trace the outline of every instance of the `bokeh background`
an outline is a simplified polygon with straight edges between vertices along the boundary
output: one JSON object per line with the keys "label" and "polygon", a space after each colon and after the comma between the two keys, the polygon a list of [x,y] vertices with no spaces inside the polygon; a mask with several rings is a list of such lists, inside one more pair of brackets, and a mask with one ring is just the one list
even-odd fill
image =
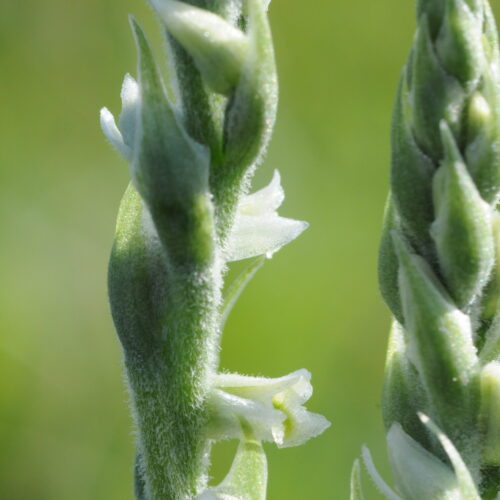
{"label": "bokeh background", "polygon": [[[119,91],[124,72],[135,72],[135,53],[127,21],[129,11],[137,16],[161,50],[159,29],[144,0],[87,0],[78,3],[61,0],[1,0],[0,11],[0,498],[8,500],[132,500],[133,433],[123,381],[121,353],[111,322],[106,294],[106,270],[119,200],[128,182],[127,166],[104,140],[98,127],[98,111],[103,104],[119,112]],[[268,157],[255,179],[256,188],[265,185],[275,167],[281,170],[287,195],[281,214],[310,221],[310,230],[265,265],[240,299],[229,321],[223,338],[222,367],[244,373],[279,376],[304,366],[312,371],[315,393],[308,407],[327,416],[334,425],[322,436],[301,447],[283,450],[267,445],[270,468],[269,500],[347,499],[351,465],[364,442],[369,445],[382,472],[387,470],[379,403],[389,316],[378,293],[376,273],[377,250],[388,180],[390,114],[399,75],[414,33],[414,1],[273,0],[271,11],[281,87],[279,117]],[[236,444],[225,443],[216,447],[212,473],[216,481],[225,474]],[[364,475],[368,499],[380,498]]]}

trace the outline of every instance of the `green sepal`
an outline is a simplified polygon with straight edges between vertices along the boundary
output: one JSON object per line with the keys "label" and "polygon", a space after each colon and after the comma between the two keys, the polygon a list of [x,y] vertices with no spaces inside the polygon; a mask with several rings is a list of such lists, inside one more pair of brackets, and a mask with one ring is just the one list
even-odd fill
{"label": "green sepal", "polygon": [[162,318],[166,308],[166,290],[168,285],[165,253],[156,233],[148,212],[135,188],[130,183],[123,197],[118,214],[115,236],[108,271],[108,282],[111,310],[115,326],[124,350],[126,364],[131,363],[138,363],[149,358],[161,349]]}
{"label": "green sepal", "polygon": [[443,121],[441,125],[441,134],[445,152],[445,158],[434,178],[434,200],[436,219],[432,226],[431,233],[436,245],[440,269],[444,277],[448,290],[458,307],[467,312],[472,303],[479,295],[486,284],[494,263],[495,251],[491,220],[491,209],[487,203],[483,201],[469,174],[447,124]]}
{"label": "green sepal", "polygon": [[391,196],[388,197],[385,209],[382,236],[379,250],[378,265],[379,288],[382,296],[387,305],[397,320],[402,324],[404,320],[402,310],[399,288],[398,275],[399,264],[393,243],[392,234],[393,230],[400,230],[400,221]]}
{"label": "green sepal", "polygon": [[187,51],[166,31],[167,46],[172,62],[172,73],[175,78],[173,87],[177,95],[178,104],[182,111],[183,124],[191,137],[199,143],[207,146],[210,150],[212,163],[219,164],[222,160],[222,127],[224,111],[226,104],[226,98],[210,91],[205,84],[203,78],[194,61]]}
{"label": "green sepal", "polygon": [[412,128],[416,141],[426,154],[438,163],[442,157],[442,148],[439,130],[440,121],[444,119],[450,126],[454,133],[458,135],[462,111],[465,101],[465,93],[458,81],[446,73],[437,57],[429,30],[427,16],[423,14],[420,18],[411,60],[412,65],[410,86],[410,102],[412,121]]}
{"label": "green sepal", "polygon": [[408,108],[408,100],[409,96],[404,73],[403,74],[397,96],[392,126],[391,140],[392,146],[391,190],[393,199],[405,230],[411,237],[420,252],[428,258],[432,258],[434,251],[432,241],[429,235],[429,228],[433,220],[432,179],[436,168],[430,158],[425,155],[416,144],[411,130],[410,119],[411,112]]}
{"label": "green sepal", "polygon": [[432,449],[433,444],[429,438],[428,432],[418,417],[418,412],[426,411],[428,405],[425,392],[419,374],[408,358],[407,340],[402,327],[397,321],[393,321],[389,341],[384,376],[384,383],[382,395],[382,410],[385,427],[387,431],[397,422],[402,426],[406,433],[410,435],[428,450]]}
{"label": "green sepal", "polygon": [[473,13],[470,8],[464,0],[447,0],[443,23],[436,42],[436,50],[445,71],[459,80],[466,89],[470,89],[476,86],[481,74],[483,67],[482,38],[482,16]]}
{"label": "green sepal", "polygon": [[277,104],[277,77],[272,38],[266,11],[262,0],[247,0],[249,49],[239,82],[229,102],[224,127],[224,151],[227,163],[236,166],[240,164],[247,168],[254,163],[268,142],[275,119]]}
{"label": "green sepal", "polygon": [[180,125],[167,97],[149,45],[139,24],[132,17],[131,22],[135,37],[139,56],[138,72],[141,95],[140,130],[134,149],[132,172],[134,184],[148,206],[160,238],[166,249],[168,258],[178,265],[204,264],[212,258],[213,250],[213,210],[208,191],[209,157],[208,151],[190,138]]}
{"label": "green sepal", "polygon": [[494,361],[484,367],[481,373],[481,403],[480,418],[481,426],[484,438],[483,443],[482,458],[486,465],[493,466],[500,466],[500,362]]}
{"label": "green sepal", "polygon": [[361,480],[361,471],[360,464],[358,458],[354,462],[351,473],[350,486],[350,500],[364,500],[364,497]]}
{"label": "green sepal", "polygon": [[397,233],[393,233],[394,242],[400,265],[399,277],[404,317],[404,327],[408,334],[410,358],[417,368],[426,391],[433,418],[437,419],[453,441],[459,443],[460,447],[475,436],[470,436],[470,430],[475,420],[475,411],[478,395],[478,365],[476,352],[472,339],[472,332],[469,318],[456,307],[425,260],[413,253],[405,242]]}
{"label": "green sepal", "polygon": [[[205,145],[210,149],[212,165],[220,165],[222,161],[223,124],[227,100],[225,96],[212,92],[206,84],[192,57],[178,41],[164,29],[167,43],[167,49],[171,66],[171,78],[179,106],[182,110],[183,123],[190,136],[199,143]],[[192,0],[186,3],[210,10],[232,23],[236,24],[241,15],[241,0]]]}
{"label": "green sepal", "polygon": [[263,0],[248,0],[246,4],[248,24],[249,49],[238,84],[229,99],[225,115],[224,128],[223,164],[214,168],[211,185],[217,203],[221,208],[222,219],[231,215],[236,201],[241,192],[243,179],[249,168],[256,163],[267,146],[275,120],[277,104],[277,77],[271,33]]}
{"label": "green sepal", "polygon": [[134,34],[138,52],[138,63],[139,83],[141,98],[140,129],[134,148],[133,176],[136,188],[149,205],[153,206],[166,202],[188,207],[194,195],[207,189],[209,163],[207,151],[188,136],[179,123],[173,109],[166,96],[164,86],[150,47],[140,25],[131,17],[131,24]]}

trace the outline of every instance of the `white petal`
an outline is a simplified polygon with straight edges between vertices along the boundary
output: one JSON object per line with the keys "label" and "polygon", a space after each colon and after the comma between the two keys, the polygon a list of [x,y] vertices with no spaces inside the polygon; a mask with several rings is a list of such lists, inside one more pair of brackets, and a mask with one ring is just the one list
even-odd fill
{"label": "white petal", "polygon": [[132,149],[135,141],[135,133],[137,129],[137,120],[139,119],[140,103],[140,91],[139,86],[135,79],[128,74],[124,78],[121,91],[122,109],[119,119],[119,127],[123,137],[123,141]]}
{"label": "white petal", "polygon": [[312,395],[313,389],[310,382],[311,376],[310,372],[304,369],[301,369],[285,377],[282,377],[283,382],[288,381],[288,388],[277,393],[273,399],[274,405],[278,404],[281,406],[290,406],[300,405],[306,402]]}
{"label": "white petal", "polygon": [[226,255],[228,261],[236,261],[260,255],[265,255],[269,258],[282,247],[296,238],[309,226],[306,222],[283,218],[275,215],[263,216],[251,216],[238,214],[236,218],[234,227],[229,239],[228,248]]}
{"label": "white petal", "polygon": [[251,426],[253,434],[257,440],[273,441],[275,435],[283,436],[283,423],[286,417],[281,411],[277,410],[271,405],[267,405],[261,402],[243,398],[230,394],[218,389],[214,389],[211,394],[209,404],[212,416],[208,429],[209,439],[220,440],[232,438],[243,438],[243,433],[240,420],[243,419]]}
{"label": "white petal", "polygon": [[219,374],[215,377],[214,384],[226,392],[237,395],[241,397],[269,403],[271,403],[274,397],[278,394],[295,387],[297,391],[308,394],[307,398],[301,400],[301,403],[305,402],[312,393],[312,388],[309,382],[311,375],[307,370],[301,369],[279,378],[273,378],[246,376],[233,373],[225,373]]}
{"label": "white petal", "polygon": [[309,225],[305,222],[281,217],[277,214],[277,210],[284,200],[284,192],[281,186],[279,172],[276,170],[269,185],[257,192],[243,197],[238,206],[233,228],[229,237],[226,252],[226,261],[234,261],[264,255],[269,258],[282,247],[300,235]]}
{"label": "white petal", "polygon": [[107,138],[116,149],[128,160],[130,156],[130,148],[124,143],[122,135],[120,131],[116,125],[115,120],[112,113],[105,107],[101,109],[100,116],[100,124],[103,132]]}
{"label": "white petal", "polygon": [[250,195],[244,196],[238,207],[239,213],[247,215],[263,215],[276,212],[275,211],[280,207],[284,200],[285,196],[284,191],[281,185],[281,179],[278,170],[275,170],[271,182],[264,188]]}
{"label": "white petal", "polygon": [[284,438],[281,443],[275,438],[279,448],[291,447],[301,445],[310,439],[319,435],[325,431],[331,424],[326,418],[319,414],[310,412],[305,408],[300,406],[295,408],[292,407],[292,411],[287,414],[287,419],[285,422],[285,433]]}
{"label": "white petal", "polygon": [[387,437],[390,462],[398,488],[407,500],[433,499],[448,500],[459,500],[460,494],[456,478],[452,469],[426,450],[417,442],[404,432],[400,424],[394,423],[389,431]]}

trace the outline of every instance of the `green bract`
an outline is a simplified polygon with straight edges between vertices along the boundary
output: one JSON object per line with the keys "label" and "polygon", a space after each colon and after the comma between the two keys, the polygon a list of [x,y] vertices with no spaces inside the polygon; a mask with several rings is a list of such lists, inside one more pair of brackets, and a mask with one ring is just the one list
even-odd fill
{"label": "green bract", "polygon": [[[250,500],[265,499],[267,476],[266,460],[260,440],[272,440],[280,446],[295,446],[325,430],[328,421],[301,406],[312,394],[308,371],[299,371],[278,380],[217,373],[220,332],[230,310],[243,288],[265,259],[298,236],[308,224],[278,216],[277,210],[285,197],[277,171],[268,187],[248,196],[247,192],[251,176],[269,141],[275,117],[277,98],[277,85],[273,49],[264,0],[229,0],[225,2],[150,0],[166,33],[169,57],[173,63],[168,90],[140,24],[130,19],[138,52],[138,80],[126,75],[122,89],[122,110],[117,124],[107,108],[101,111],[101,125],[106,136],[129,163],[132,180],[121,203],[109,269],[109,290],[113,318],[123,349],[135,423],[138,431],[135,477],[136,498],[144,500],[231,499]],[[217,439],[237,438],[241,441],[235,461],[226,479],[217,487],[207,487],[207,473],[211,443]],[[255,259],[222,298],[223,275],[229,261]]]}
{"label": "green bract", "polygon": [[[487,0],[419,0],[417,11],[417,31],[409,59],[401,78],[393,119],[391,189],[385,220],[379,263],[381,291],[395,318],[389,347],[383,396],[383,411],[395,489],[391,488],[378,476],[367,451],[365,455],[367,466],[387,498],[427,500],[494,498],[500,491],[500,436],[498,425],[500,402],[499,338],[498,205],[500,190],[500,120],[499,54],[495,23]],[[354,475],[354,488],[359,491],[359,479]]]}

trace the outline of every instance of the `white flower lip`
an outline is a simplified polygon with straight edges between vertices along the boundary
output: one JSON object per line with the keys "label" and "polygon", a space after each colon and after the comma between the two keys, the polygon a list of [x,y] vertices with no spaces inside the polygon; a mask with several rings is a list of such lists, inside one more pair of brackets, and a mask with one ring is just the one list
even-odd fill
{"label": "white flower lip", "polygon": [[211,430],[214,439],[237,438],[242,436],[242,421],[249,426],[256,439],[275,442],[280,448],[299,445],[323,432],[330,424],[323,416],[307,411],[303,404],[312,396],[312,387],[310,383],[310,373],[306,370],[302,369],[280,378],[253,377],[236,374],[220,374],[215,377],[211,400],[215,424]]}
{"label": "white flower lip", "polygon": [[285,197],[283,189],[281,185],[279,172],[276,170],[270,184],[264,188],[252,194],[243,197],[239,204],[233,228],[230,235],[226,251],[226,257],[228,261],[235,261],[263,255],[269,258],[282,247],[296,238],[309,226],[307,222],[280,217],[277,212]]}

